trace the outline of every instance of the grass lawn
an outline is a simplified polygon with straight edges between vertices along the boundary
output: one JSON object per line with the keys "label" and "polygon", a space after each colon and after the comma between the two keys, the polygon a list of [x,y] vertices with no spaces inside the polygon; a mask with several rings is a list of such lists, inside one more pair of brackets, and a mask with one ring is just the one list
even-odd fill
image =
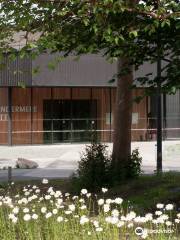
{"label": "grass lawn", "polygon": [[134,206],[137,211],[147,211],[153,209],[156,204],[156,203],[160,202],[167,203],[172,202],[176,204],[178,209],[180,206],[180,173],[166,173],[161,176],[163,177],[151,176],[142,176],[138,179],[130,181],[115,187],[109,190],[109,194],[112,196],[119,195],[126,200],[130,201],[130,203]]}
{"label": "grass lawn", "polygon": [[[2,183],[0,190],[0,239],[5,240],[88,240],[138,240],[142,239],[153,240],[175,240],[180,239],[179,234],[180,214],[179,210],[180,200],[180,173],[165,173],[161,177],[153,176],[142,176],[138,179],[122,183],[108,190],[104,188],[98,194],[91,194],[84,188],[78,193],[69,179],[54,180],[50,180],[49,183],[34,180],[30,181],[20,181],[8,186],[8,183]],[[137,229],[141,231],[141,235],[137,235]]]}
{"label": "grass lawn", "polygon": [[[143,175],[137,179],[121,183],[115,187],[109,189],[108,193],[107,193],[106,197],[122,197],[127,204],[133,205],[134,209],[140,213],[146,211],[146,212],[154,209],[154,207],[158,202],[169,203],[175,203],[177,208],[180,208],[180,173],[172,172],[168,173],[164,173],[160,178],[155,175]],[[56,189],[60,190],[65,193],[65,192],[69,192],[75,195],[80,193],[73,187],[70,180],[66,179],[54,179],[49,181],[51,186],[52,186]],[[28,185],[41,184],[41,180],[34,180],[30,181],[20,181],[16,182],[12,189],[12,192],[17,193],[24,185]],[[2,183],[1,186],[0,193],[6,191],[8,186],[7,183]]]}

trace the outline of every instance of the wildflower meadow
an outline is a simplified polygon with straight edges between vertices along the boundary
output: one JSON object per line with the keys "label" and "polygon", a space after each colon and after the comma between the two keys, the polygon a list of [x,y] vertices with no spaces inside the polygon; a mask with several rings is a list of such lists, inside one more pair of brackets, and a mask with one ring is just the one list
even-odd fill
{"label": "wildflower meadow", "polygon": [[24,186],[20,192],[13,196],[10,190],[6,195],[0,196],[0,239],[3,240],[77,240],[95,239],[100,240],[119,240],[154,239],[158,240],[175,239],[180,239],[179,235],[180,213],[176,212],[174,204],[169,204],[157,203],[153,212],[148,212],[141,216],[133,210],[132,206],[125,204],[122,198],[118,197],[112,199],[105,197],[109,189],[102,188],[100,198],[95,194],[89,193],[86,189],[82,189],[79,196],[73,196],[68,193],[62,193],[61,191],[48,186],[48,179],[43,179],[41,186],[33,185]]}

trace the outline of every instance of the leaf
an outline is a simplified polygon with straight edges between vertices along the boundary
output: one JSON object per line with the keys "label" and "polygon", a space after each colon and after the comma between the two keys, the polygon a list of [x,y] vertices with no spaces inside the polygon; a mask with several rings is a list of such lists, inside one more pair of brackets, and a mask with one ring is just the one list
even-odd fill
{"label": "leaf", "polygon": [[162,29],[165,25],[168,25],[170,27],[171,24],[169,19],[164,20],[161,24]]}
{"label": "leaf", "polygon": [[165,22],[164,20],[161,24],[161,27],[164,27],[165,26]]}
{"label": "leaf", "polygon": [[140,103],[141,101],[144,97],[142,96],[138,96],[134,98],[133,101],[137,103]]}
{"label": "leaf", "polygon": [[25,51],[21,51],[19,57],[20,55],[20,59],[23,59],[26,55],[27,53]]}
{"label": "leaf", "polygon": [[108,83],[112,84],[113,83],[117,80],[113,78],[114,79],[109,80]]}
{"label": "leaf", "polygon": [[177,90],[177,89],[174,85],[172,88],[171,86],[170,92],[171,94],[175,94]]}
{"label": "leaf", "polygon": [[115,42],[118,46],[119,40],[119,38],[117,37],[115,37]]}
{"label": "leaf", "polygon": [[120,38],[123,42],[125,40],[122,34],[120,34],[119,36],[119,40]]}
{"label": "leaf", "polygon": [[51,70],[55,70],[56,66],[56,63],[52,62],[49,62],[48,64],[48,68]]}
{"label": "leaf", "polygon": [[169,19],[167,19],[166,22],[166,24],[170,27],[171,24]]}
{"label": "leaf", "polygon": [[128,34],[131,36],[137,37],[138,36],[138,32],[135,30],[133,31],[132,31]]}
{"label": "leaf", "polygon": [[30,49],[33,49],[37,47],[37,45],[36,44],[32,42],[33,43],[29,43],[28,45]]}
{"label": "leaf", "polygon": [[33,76],[37,75],[40,71],[40,67],[38,66],[34,67],[32,70],[32,74]]}
{"label": "leaf", "polygon": [[87,19],[83,19],[84,25],[87,26],[88,26],[89,22],[89,20]]}
{"label": "leaf", "polygon": [[112,31],[110,27],[108,27],[107,32],[109,35],[113,32]]}
{"label": "leaf", "polygon": [[152,75],[152,73],[149,73],[144,76],[148,76],[147,77]]}
{"label": "leaf", "polygon": [[80,57],[79,55],[77,56],[76,56],[72,59],[75,61],[79,61]]}
{"label": "leaf", "polygon": [[154,23],[155,27],[158,28],[160,24],[161,23],[157,20],[155,20]]}
{"label": "leaf", "polygon": [[18,81],[18,86],[24,89],[26,88],[26,85],[24,80],[20,80],[22,81]]}
{"label": "leaf", "polygon": [[97,25],[93,25],[94,34],[95,32],[96,34],[98,30]]}

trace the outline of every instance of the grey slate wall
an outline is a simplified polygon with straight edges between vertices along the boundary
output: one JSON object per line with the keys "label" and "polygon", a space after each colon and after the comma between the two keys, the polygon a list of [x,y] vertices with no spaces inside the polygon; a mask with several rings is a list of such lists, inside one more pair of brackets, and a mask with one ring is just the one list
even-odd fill
{"label": "grey slate wall", "polygon": [[[4,67],[0,69],[0,86],[17,86],[23,84],[27,86],[47,86],[62,87],[67,86],[71,87],[76,86],[95,86],[100,87],[107,86],[111,87],[116,86],[116,82],[110,84],[109,82],[117,72],[117,63],[110,64],[106,59],[99,55],[93,54],[83,55],[80,59],[75,61],[73,57],[69,57],[58,63],[55,69],[51,71],[48,67],[48,64],[55,60],[58,54],[43,54],[39,56],[34,60],[31,60],[31,58],[24,58],[22,59],[18,57],[13,61],[10,61],[6,56],[3,61]],[[142,76],[152,71],[154,77],[156,73],[156,65],[154,64],[144,63],[137,72],[134,72],[134,78]],[[39,72],[36,74],[32,74],[32,70],[39,68]],[[137,84],[138,87],[143,87],[141,86]]]}
{"label": "grey slate wall", "polygon": [[43,54],[36,59],[33,63],[33,68],[39,67],[39,73],[32,78],[32,82],[33,86],[112,86],[116,84],[109,83],[113,76],[117,71],[117,63],[109,64],[105,59],[98,55],[83,55],[80,59],[75,61],[73,57],[69,57],[61,62],[57,65],[55,70],[50,70],[48,67],[48,63],[52,62],[55,58],[55,54],[54,56],[46,54]]}
{"label": "grey slate wall", "polygon": [[30,57],[28,58],[21,58],[17,55],[16,59],[15,60],[11,60],[7,55],[1,60],[0,65],[0,86],[21,86],[25,84],[27,86],[31,86],[32,84],[32,61]]}

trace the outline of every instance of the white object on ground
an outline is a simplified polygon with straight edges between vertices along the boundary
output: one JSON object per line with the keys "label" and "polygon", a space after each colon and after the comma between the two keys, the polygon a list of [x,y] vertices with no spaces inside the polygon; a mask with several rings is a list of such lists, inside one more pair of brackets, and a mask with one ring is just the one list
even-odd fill
{"label": "white object on ground", "polygon": [[18,158],[18,161],[17,159],[16,164],[17,168],[26,169],[33,169],[38,167],[38,164],[34,161],[22,158]]}

